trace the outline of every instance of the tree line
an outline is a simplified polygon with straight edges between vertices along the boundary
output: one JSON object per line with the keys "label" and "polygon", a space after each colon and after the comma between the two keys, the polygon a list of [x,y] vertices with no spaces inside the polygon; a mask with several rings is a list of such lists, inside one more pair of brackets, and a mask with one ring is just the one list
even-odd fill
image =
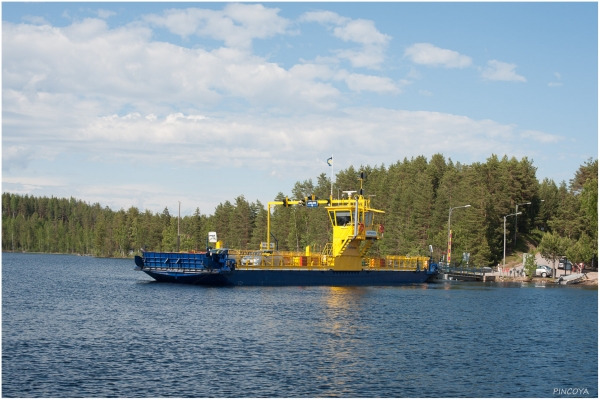
{"label": "tree line", "polygon": [[[391,165],[349,167],[336,173],[332,194],[336,199],[344,190],[358,190],[360,171],[366,175],[363,185],[365,196],[371,196],[373,207],[386,211],[384,237],[368,250],[372,256],[428,254],[428,245],[432,245],[436,259],[446,252],[450,208],[470,204],[469,208],[454,210],[451,217],[454,261],[461,262],[463,253],[470,253],[470,265],[495,265],[502,261],[504,241],[504,217],[515,213],[518,204],[521,216],[506,218],[507,251],[527,251],[531,243],[549,245],[551,239],[560,242],[557,251],[577,262],[587,262],[597,255],[598,232],[597,221],[598,161],[590,159],[580,166],[569,183],[536,178],[536,168],[531,160],[492,156],[483,163],[461,164],[436,153],[430,160],[423,156],[399,161]],[[179,224],[181,251],[204,251],[208,232],[215,231],[227,247],[242,249],[258,249],[266,239],[267,208],[260,201],[250,202],[242,195],[219,204],[211,215],[202,214],[197,207],[194,214],[180,219],[171,215],[166,207],[161,214],[132,207],[118,211],[72,198],[41,197],[2,193],[2,250],[9,251],[87,254],[105,257],[125,257],[140,253],[142,248],[160,251],[176,251]],[[330,240],[331,226],[325,208],[287,207],[277,206],[271,209],[271,241],[276,243],[279,250],[303,250],[307,245],[318,251]],[[299,199],[314,195],[321,199],[330,198],[331,179],[324,173],[314,180],[298,181],[287,195],[280,191],[274,200]],[[517,243],[513,243],[515,228],[518,232]]]}

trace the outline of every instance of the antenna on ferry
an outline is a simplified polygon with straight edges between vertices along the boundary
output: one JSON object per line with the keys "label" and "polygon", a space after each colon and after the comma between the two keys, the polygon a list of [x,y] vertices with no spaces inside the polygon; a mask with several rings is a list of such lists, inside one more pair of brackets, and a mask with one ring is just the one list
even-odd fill
{"label": "antenna on ferry", "polygon": [[328,165],[331,166],[331,179],[330,177],[331,184],[330,199],[334,198],[333,197],[333,153],[332,155],[327,161]]}
{"label": "antenna on ferry", "polygon": [[355,190],[351,190],[349,191],[345,191],[341,192],[347,194],[348,198],[350,198],[353,193],[357,193],[356,192]]}

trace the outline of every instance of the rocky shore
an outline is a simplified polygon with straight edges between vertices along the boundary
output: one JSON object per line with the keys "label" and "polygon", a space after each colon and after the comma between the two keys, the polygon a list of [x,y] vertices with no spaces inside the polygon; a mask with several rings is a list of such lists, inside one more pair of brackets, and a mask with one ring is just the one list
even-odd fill
{"label": "rocky shore", "polygon": [[[542,283],[546,283],[551,284],[555,283],[556,279],[550,278],[543,278],[539,277],[529,278],[525,276],[495,276],[495,282],[523,282]],[[586,280],[577,284],[577,285],[594,286],[598,287],[598,272],[593,271],[589,272],[584,271],[587,278]],[[563,272],[562,269],[558,271]],[[563,274],[559,274],[559,276]]]}

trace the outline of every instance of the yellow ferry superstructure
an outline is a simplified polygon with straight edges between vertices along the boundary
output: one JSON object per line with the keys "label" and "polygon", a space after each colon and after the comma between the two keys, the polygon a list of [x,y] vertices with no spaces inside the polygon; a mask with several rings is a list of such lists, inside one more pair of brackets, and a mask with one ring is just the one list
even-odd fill
{"label": "yellow ferry superstructure", "polygon": [[[325,206],[332,226],[332,241],[326,244],[322,251],[316,254],[308,251],[303,254],[296,252],[289,255],[293,257],[310,257],[310,262],[303,266],[321,267],[338,271],[357,271],[365,268],[363,259],[374,242],[381,239],[383,235],[383,224],[377,222],[377,216],[382,216],[385,212],[370,207],[370,200],[361,195],[351,197],[353,192],[348,192],[348,199],[311,200],[293,200],[273,201],[268,203],[267,226],[267,242],[262,244],[265,249],[272,249],[270,226],[270,207],[279,206],[305,205],[310,201],[317,205]],[[297,258],[291,265],[299,263]]]}

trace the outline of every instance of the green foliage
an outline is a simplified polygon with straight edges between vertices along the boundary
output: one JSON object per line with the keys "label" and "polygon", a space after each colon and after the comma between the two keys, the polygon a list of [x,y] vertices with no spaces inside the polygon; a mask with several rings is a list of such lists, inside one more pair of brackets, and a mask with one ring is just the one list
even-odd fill
{"label": "green foliage", "polygon": [[570,186],[571,190],[575,193],[581,192],[587,182],[595,179],[597,182],[598,178],[598,159],[594,160],[590,157],[576,172],[574,178],[570,180]]}
{"label": "green foliage", "polygon": [[537,267],[535,260],[535,256],[531,254],[527,254],[525,258],[524,266],[524,270],[526,274],[529,278],[532,278],[535,274]]}
{"label": "green foliage", "polygon": [[570,239],[561,236],[557,233],[548,232],[543,236],[538,249],[542,257],[550,262],[551,260],[553,267],[553,271],[555,271],[556,265],[556,261],[562,257],[566,255],[567,249],[570,247],[571,243]]}
{"label": "green foliage", "polygon": [[177,251],[177,219],[171,219],[170,224],[162,230],[162,238],[161,247],[162,251],[166,251],[171,252]]}
{"label": "green foliage", "polygon": [[593,257],[597,255],[597,242],[593,240],[585,233],[583,233],[577,242],[572,243],[566,250],[566,255],[568,259],[575,263],[585,263],[590,261]]}
{"label": "green foliage", "polygon": [[[334,199],[343,190],[359,190],[359,171],[365,172],[367,178],[363,183],[364,194],[371,197],[373,207],[386,211],[384,238],[373,245],[367,254],[373,256],[426,254],[430,243],[437,259],[446,252],[449,208],[468,204],[472,207],[453,211],[451,218],[454,260],[459,260],[463,252],[471,253],[470,266],[494,265],[501,261],[503,253],[503,217],[515,212],[516,204],[533,203],[519,208],[522,213],[517,219],[507,218],[507,253],[515,253],[512,239],[516,228],[521,242],[537,244],[552,261],[566,254],[575,262],[587,262],[598,253],[598,182],[597,161],[590,160],[577,171],[569,186],[564,181],[559,185],[548,179],[538,182],[532,160],[492,156],[483,163],[461,164],[436,153],[429,161],[423,156],[402,160],[390,165],[350,167],[337,173],[333,189]],[[117,211],[74,199],[62,199],[3,193],[2,198],[2,249],[6,251],[53,252],[125,257],[139,253],[141,248],[174,251],[177,245],[177,217],[171,216],[167,207],[160,214],[131,208]],[[231,201],[219,204],[212,215],[205,215],[197,208],[192,216],[186,216],[180,219],[180,247],[181,251],[205,249],[208,231],[216,231],[226,247],[245,249],[259,249],[260,243],[267,240],[266,225],[268,217],[265,205],[258,201],[250,203],[241,195]],[[307,245],[318,251],[330,240],[331,225],[325,208],[287,207],[274,206],[270,211],[271,234],[278,239],[279,250],[303,250]],[[329,199],[332,182],[324,172],[313,180],[298,181],[291,190],[290,199],[300,200],[313,194],[322,199]],[[275,200],[287,197],[280,192]]]}
{"label": "green foliage", "polygon": [[531,230],[529,234],[523,236],[526,236],[526,240],[527,242],[532,244],[537,247],[541,241],[544,235],[544,232],[538,229],[535,228]]}
{"label": "green foliage", "polygon": [[[127,210],[114,211],[108,208],[102,208],[98,203],[90,204],[72,198],[66,199],[26,196],[4,193],[2,197],[2,249],[14,251],[82,254],[106,257],[127,257],[140,252],[141,248],[160,250],[175,250],[177,242],[177,218],[171,216],[166,208],[162,213],[154,214],[148,210],[142,213],[135,207],[131,207]],[[193,216],[181,218],[181,250],[196,250],[203,249],[208,228],[207,217],[200,214],[198,208]]]}
{"label": "green foliage", "polygon": [[581,195],[581,210],[584,216],[585,231],[593,236],[592,237],[597,242],[598,237],[598,178],[596,177],[590,179],[584,183]]}

